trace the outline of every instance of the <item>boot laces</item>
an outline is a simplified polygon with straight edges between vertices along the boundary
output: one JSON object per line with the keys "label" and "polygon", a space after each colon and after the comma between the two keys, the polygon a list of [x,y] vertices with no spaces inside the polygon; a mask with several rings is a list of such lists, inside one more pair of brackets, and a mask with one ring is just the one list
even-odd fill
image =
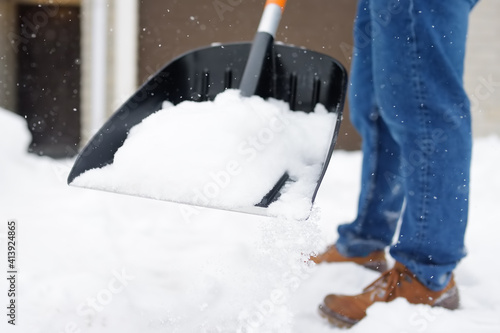
{"label": "boot laces", "polygon": [[364,289],[364,292],[369,292],[372,301],[376,300],[387,302],[397,297],[397,289],[401,284],[401,280],[405,278],[406,273],[395,268],[394,268],[385,272],[376,280],[371,284]]}

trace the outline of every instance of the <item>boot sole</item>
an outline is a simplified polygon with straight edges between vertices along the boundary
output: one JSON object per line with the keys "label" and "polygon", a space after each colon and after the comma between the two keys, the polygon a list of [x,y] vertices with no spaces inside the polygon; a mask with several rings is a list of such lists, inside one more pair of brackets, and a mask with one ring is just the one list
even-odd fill
{"label": "boot sole", "polygon": [[325,305],[321,304],[318,308],[319,315],[323,318],[328,320],[329,323],[333,326],[339,328],[350,328],[354,325],[360,321],[358,320],[354,320],[344,316],[332,311]]}
{"label": "boot sole", "polygon": [[455,310],[459,308],[460,301],[459,296],[458,288],[455,286],[446,292],[438,299],[436,301],[432,306],[435,307],[442,307],[451,310]]}

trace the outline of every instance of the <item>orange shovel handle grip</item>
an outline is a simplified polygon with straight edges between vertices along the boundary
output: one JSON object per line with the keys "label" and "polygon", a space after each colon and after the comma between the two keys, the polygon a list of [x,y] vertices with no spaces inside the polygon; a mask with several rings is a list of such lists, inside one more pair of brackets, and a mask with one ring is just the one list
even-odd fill
{"label": "orange shovel handle grip", "polygon": [[265,5],[267,6],[267,5],[271,4],[275,4],[279,6],[284,10],[287,0],[267,0]]}

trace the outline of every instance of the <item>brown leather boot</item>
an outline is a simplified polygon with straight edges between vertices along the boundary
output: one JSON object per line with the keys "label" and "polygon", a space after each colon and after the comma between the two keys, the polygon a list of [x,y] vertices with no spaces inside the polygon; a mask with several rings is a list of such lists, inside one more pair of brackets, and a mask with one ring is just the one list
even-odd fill
{"label": "brown leather boot", "polygon": [[346,257],[339,253],[335,245],[330,245],[324,253],[319,254],[316,256],[311,256],[309,259],[317,264],[324,262],[330,263],[337,262],[352,262],[363,266],[369,269],[382,272],[387,270],[387,262],[384,251],[375,251],[371,253],[365,257]]}
{"label": "brown leather boot", "polygon": [[403,265],[397,262],[394,268],[384,273],[360,294],[355,296],[335,295],[334,294],[326,296],[323,303],[319,307],[319,311],[321,316],[329,320],[330,323],[337,327],[349,328],[365,317],[367,308],[376,302],[389,302],[399,297],[403,297],[407,299],[409,303],[416,304],[427,304],[433,306],[439,306],[453,310],[458,308],[459,304],[459,295],[453,277],[447,286],[441,291],[432,291],[419,282],[415,276]]}

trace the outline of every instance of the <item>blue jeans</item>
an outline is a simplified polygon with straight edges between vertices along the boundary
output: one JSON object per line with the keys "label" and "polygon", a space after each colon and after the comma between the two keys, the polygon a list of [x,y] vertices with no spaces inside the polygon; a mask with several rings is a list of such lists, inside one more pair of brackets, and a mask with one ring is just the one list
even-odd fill
{"label": "blue jeans", "polygon": [[424,285],[433,290],[440,290],[447,285],[457,264],[465,255],[464,238],[468,213],[469,177],[471,154],[471,125],[470,104],[463,87],[463,74],[468,15],[476,0],[360,0],[354,30],[355,41],[349,94],[352,122],[363,138],[362,188],[359,200],[358,214],[354,222],[339,226],[339,238],[336,244],[338,251],[346,256],[364,256],[373,251],[383,249],[392,244],[398,221],[402,221],[398,238],[390,249],[391,255],[411,270]]}

